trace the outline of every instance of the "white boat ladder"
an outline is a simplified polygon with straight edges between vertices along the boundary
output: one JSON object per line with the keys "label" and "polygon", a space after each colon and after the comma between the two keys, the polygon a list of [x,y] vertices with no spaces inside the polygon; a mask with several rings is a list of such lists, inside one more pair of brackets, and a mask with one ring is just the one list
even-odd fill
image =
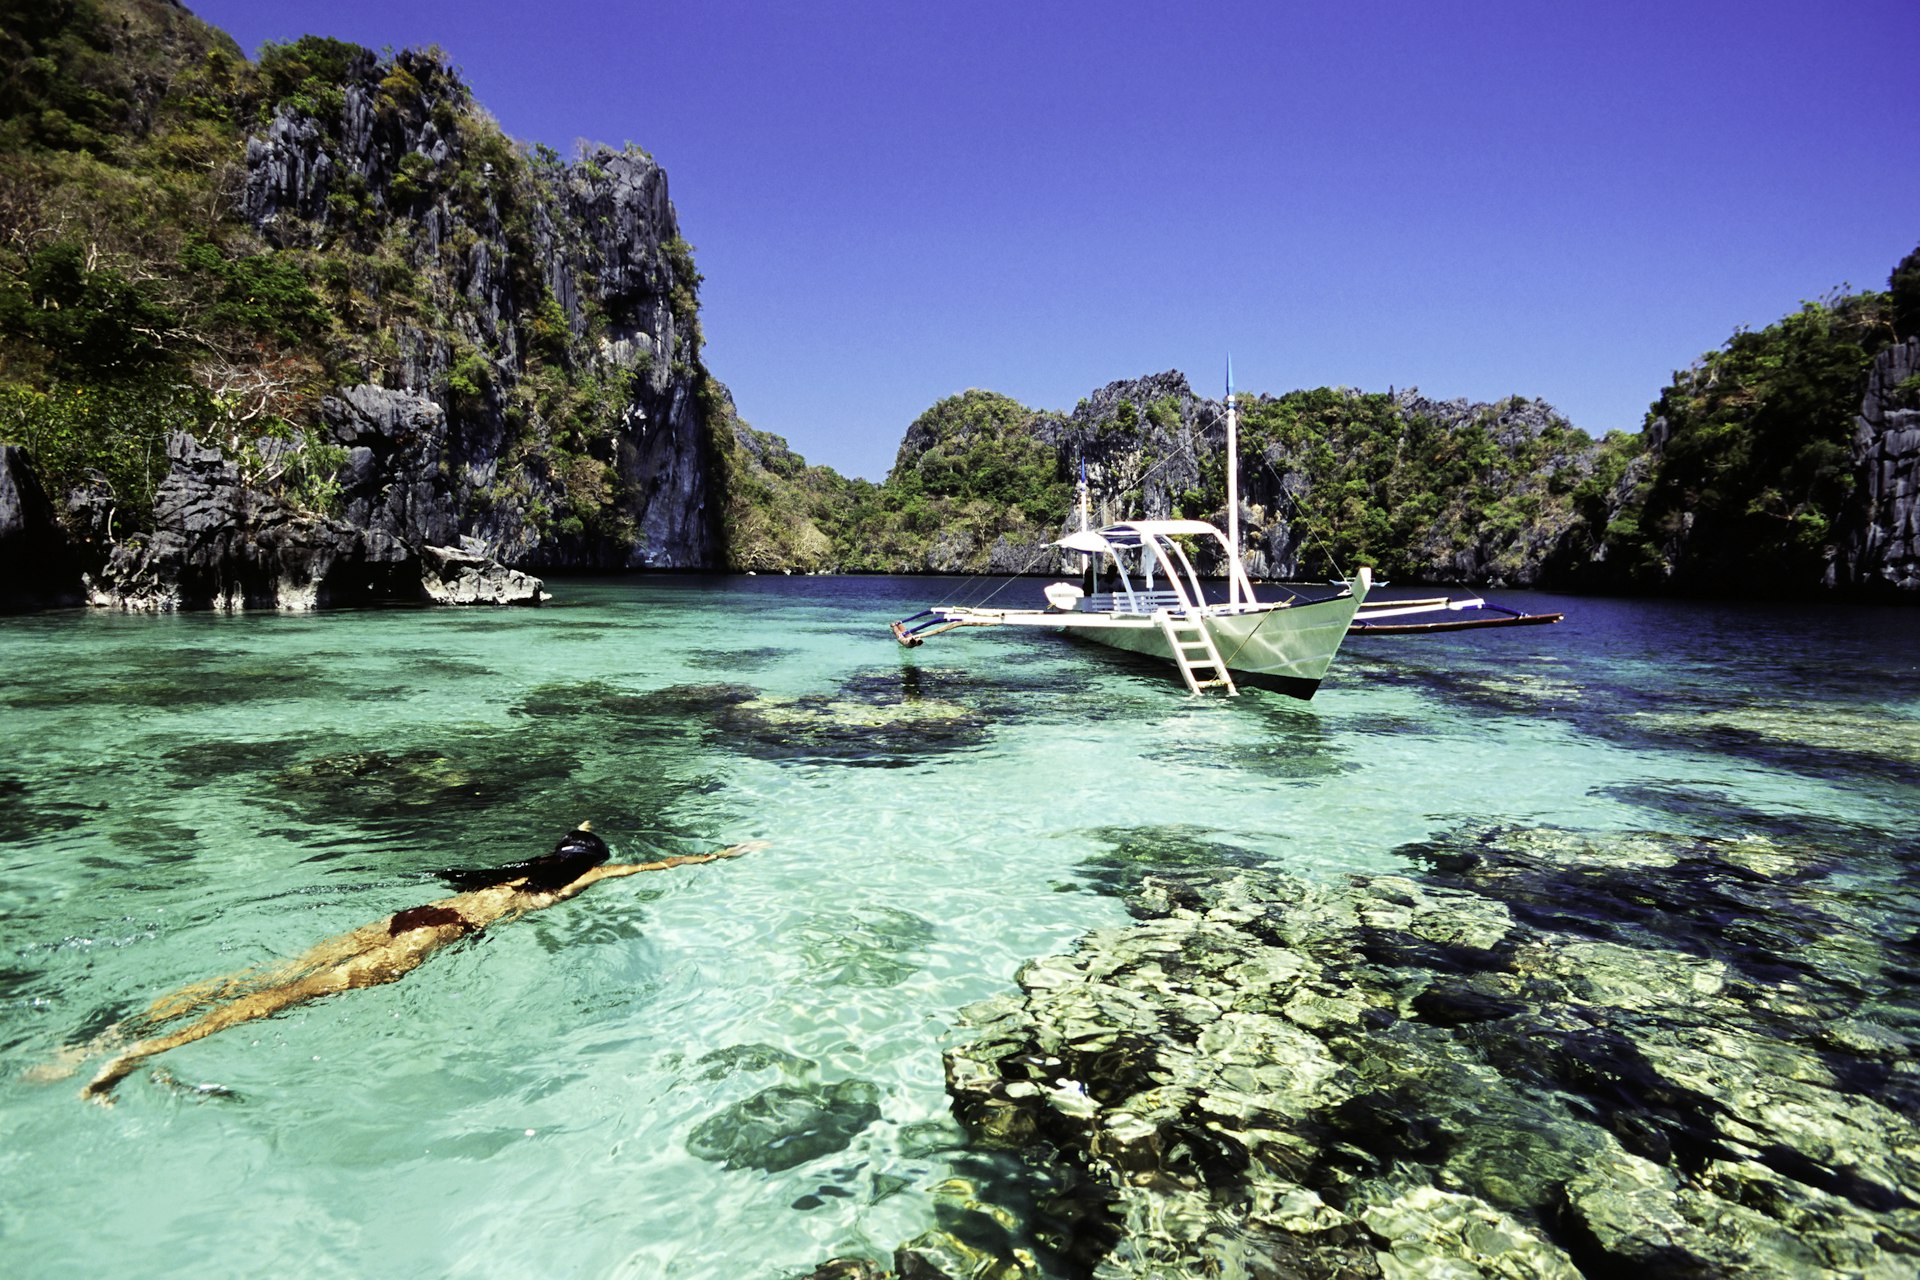
{"label": "white boat ladder", "polygon": [[[1237,696],[1238,691],[1212,638],[1201,620],[1184,613],[1177,617],[1171,611],[1162,609],[1157,614],[1158,624],[1168,644],[1172,657],[1191,693],[1197,696],[1212,688],[1223,688],[1228,696]],[[1203,678],[1200,673],[1210,668],[1214,675]]]}

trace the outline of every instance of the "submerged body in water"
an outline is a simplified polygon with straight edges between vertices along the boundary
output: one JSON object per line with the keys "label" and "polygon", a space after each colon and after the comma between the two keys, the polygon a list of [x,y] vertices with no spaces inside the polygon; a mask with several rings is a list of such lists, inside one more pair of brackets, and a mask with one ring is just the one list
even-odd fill
{"label": "submerged body in water", "polygon": [[[708,854],[677,856],[647,863],[607,865],[610,852],[604,841],[584,822],[543,857],[486,871],[443,872],[455,884],[478,885],[452,897],[408,909],[322,942],[291,961],[263,970],[250,970],[186,987],[155,1000],[141,1015],[113,1027],[86,1046],[76,1046],[69,1061],[56,1064],[50,1075],[64,1075],[97,1053],[117,1051],[82,1091],[82,1097],[110,1106],[113,1088],[148,1059],[232,1026],[263,1018],[315,998],[399,980],[440,948],[487,927],[569,899],[600,880],[738,856],[757,846],[737,845]],[[161,1029],[195,1013],[202,1016],[171,1032]]]}

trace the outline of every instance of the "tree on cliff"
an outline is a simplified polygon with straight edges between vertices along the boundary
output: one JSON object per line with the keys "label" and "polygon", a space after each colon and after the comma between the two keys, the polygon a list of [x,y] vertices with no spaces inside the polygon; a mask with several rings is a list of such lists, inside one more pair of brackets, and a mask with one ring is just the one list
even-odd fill
{"label": "tree on cliff", "polygon": [[1898,337],[1903,340],[1920,336],[1920,245],[1894,267],[1889,280],[1889,288],[1893,327]]}

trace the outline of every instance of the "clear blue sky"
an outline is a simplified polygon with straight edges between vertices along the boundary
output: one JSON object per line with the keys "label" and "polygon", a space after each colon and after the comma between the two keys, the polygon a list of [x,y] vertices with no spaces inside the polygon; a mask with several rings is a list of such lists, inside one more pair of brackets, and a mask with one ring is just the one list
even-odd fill
{"label": "clear blue sky", "polygon": [[1914,0],[1609,1],[1316,0],[1227,3],[674,0],[660,3],[473,0],[187,0],[248,50],[313,31],[378,47],[440,43],[511,136],[570,152],[576,139],[643,145],[659,159],[701,271],[708,362],[753,425],[785,436],[807,459],[877,480],[887,471],[906,425],[936,399],[976,386],[1063,409],[1102,383],[1174,367],[1215,396],[1229,350],[1243,392],[1334,385],[1489,400],[1515,393],[1546,398],[1589,432],[1635,427],[1676,367],[1838,285],[1882,289],[1892,265],[1920,241],[1920,10]]}

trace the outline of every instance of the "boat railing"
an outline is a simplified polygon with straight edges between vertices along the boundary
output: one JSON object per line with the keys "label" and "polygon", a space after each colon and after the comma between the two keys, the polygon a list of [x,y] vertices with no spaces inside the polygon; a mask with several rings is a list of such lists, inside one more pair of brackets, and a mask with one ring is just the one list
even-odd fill
{"label": "boat railing", "polygon": [[1184,604],[1176,592],[1169,590],[1110,592],[1096,593],[1087,597],[1084,608],[1088,612],[1128,614],[1146,616],[1161,609],[1184,610]]}

